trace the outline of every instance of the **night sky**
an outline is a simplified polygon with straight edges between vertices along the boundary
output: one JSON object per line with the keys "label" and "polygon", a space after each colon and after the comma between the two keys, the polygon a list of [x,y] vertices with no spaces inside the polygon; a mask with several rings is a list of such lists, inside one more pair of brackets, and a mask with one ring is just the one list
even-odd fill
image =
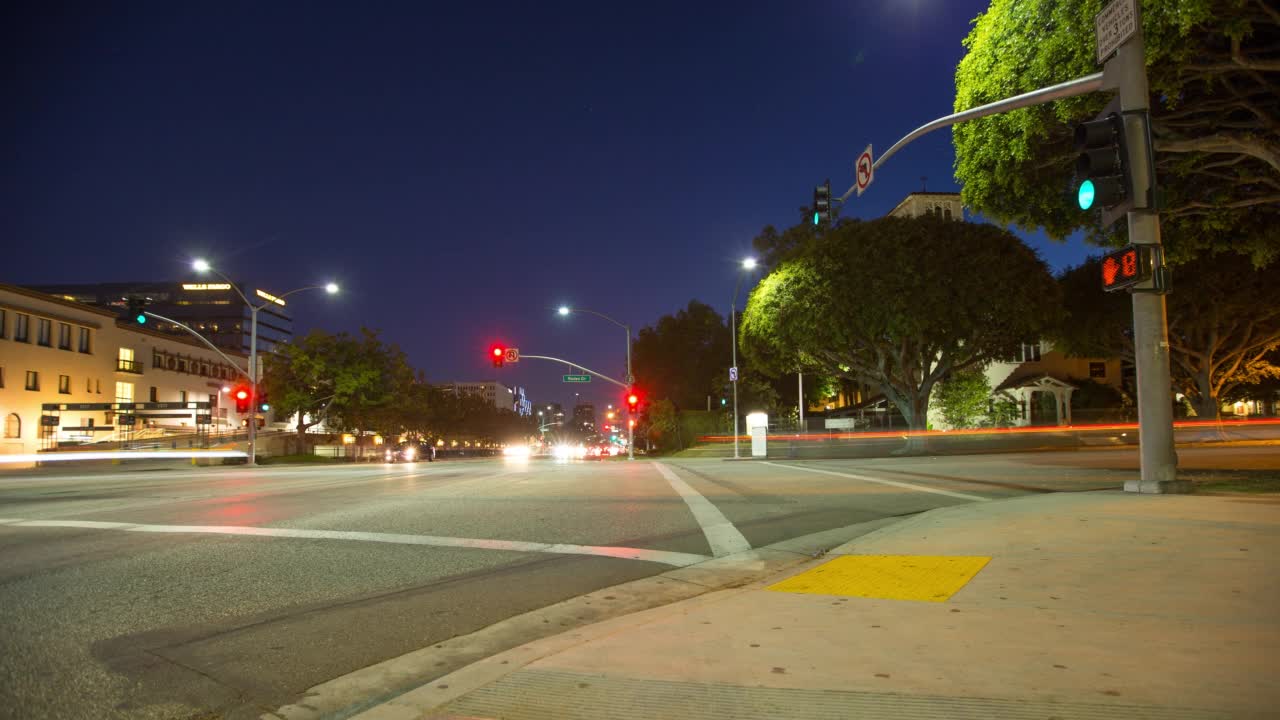
{"label": "night sky", "polygon": [[[987,4],[979,0],[880,0],[876,2],[400,3],[166,2],[8,3],[4,12],[4,160],[0,167],[0,224],[5,250],[0,280],[18,284],[185,279],[191,258],[205,256],[226,273],[276,293],[335,278],[345,289],[337,299],[318,293],[294,297],[297,330],[378,328],[435,381],[493,379],[528,386],[535,401],[575,401],[560,366],[530,360],[496,372],[483,356],[490,342],[503,341],[530,353],[567,357],[608,374],[623,373],[623,331],[591,316],[556,317],[561,302],[597,310],[639,328],[697,298],[728,314],[738,262],[764,224],[793,225],[816,184],[829,176],[838,196],[852,181],[852,159],[870,142],[880,152],[912,129],[953,109],[954,72],[970,22]],[[881,167],[871,188],[844,213],[867,218],[883,215],[912,190],[955,191],[949,131],[919,140]],[[1080,261],[1086,249],[1029,238],[1055,269]],[[583,394],[600,405],[615,401],[616,393],[597,380]]]}

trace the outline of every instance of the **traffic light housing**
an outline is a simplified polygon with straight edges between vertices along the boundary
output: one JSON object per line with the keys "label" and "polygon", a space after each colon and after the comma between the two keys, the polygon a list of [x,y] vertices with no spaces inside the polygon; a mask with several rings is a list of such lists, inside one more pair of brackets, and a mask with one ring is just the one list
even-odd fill
{"label": "traffic light housing", "polygon": [[266,393],[260,388],[257,397],[258,412],[265,413],[270,410],[270,404]]}
{"label": "traffic light housing", "polygon": [[142,325],[146,324],[148,318],[145,313],[145,309],[149,302],[149,298],[137,296],[129,296],[125,298],[127,306],[125,318],[127,321]]}
{"label": "traffic light housing", "polygon": [[233,391],[233,398],[235,402],[235,406],[237,414],[245,414],[249,412],[250,408],[250,387],[246,385],[239,385]]}
{"label": "traffic light housing", "polygon": [[490,348],[489,355],[494,368],[500,368],[504,366],[505,348],[499,345],[495,345]]}
{"label": "traffic light housing", "polygon": [[[1152,200],[1148,196],[1148,187],[1136,187],[1130,162],[1130,151],[1126,129],[1126,116],[1121,112],[1118,99],[1112,101],[1095,119],[1078,124],[1075,129],[1074,138],[1077,154],[1075,202],[1081,210],[1090,211],[1100,208],[1103,227],[1108,227],[1123,217],[1130,209],[1150,207]],[[1146,166],[1150,167],[1149,124],[1145,115],[1132,117],[1132,122],[1142,122],[1144,134],[1148,139]]]}
{"label": "traffic light housing", "polygon": [[831,197],[830,180],[828,179],[821,185],[814,187],[813,204],[813,224],[817,226],[823,223],[830,223],[832,219]]}
{"label": "traffic light housing", "polygon": [[638,412],[640,399],[636,392],[632,391],[627,395],[626,402],[628,411],[630,414],[634,414]]}

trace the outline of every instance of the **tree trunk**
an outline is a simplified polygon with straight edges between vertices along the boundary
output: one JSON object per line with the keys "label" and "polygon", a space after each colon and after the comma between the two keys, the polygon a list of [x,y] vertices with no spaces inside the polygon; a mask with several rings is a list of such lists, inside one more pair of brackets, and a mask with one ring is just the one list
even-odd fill
{"label": "tree trunk", "polygon": [[927,436],[923,434],[927,427],[927,421],[928,395],[917,391],[911,393],[902,399],[898,405],[908,425],[908,435],[905,445],[898,450],[893,452],[894,455],[918,455],[927,454],[928,450]]}
{"label": "tree trunk", "polygon": [[1207,369],[1201,369],[1196,375],[1195,379],[1198,391],[1196,400],[1193,405],[1199,420],[1218,420],[1220,404],[1212,386]]}

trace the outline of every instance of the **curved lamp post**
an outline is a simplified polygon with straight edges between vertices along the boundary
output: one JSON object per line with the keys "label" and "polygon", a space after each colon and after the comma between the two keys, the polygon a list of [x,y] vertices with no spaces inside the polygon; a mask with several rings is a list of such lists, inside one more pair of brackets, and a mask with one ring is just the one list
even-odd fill
{"label": "curved lamp post", "polygon": [[[628,395],[633,391],[634,377],[632,371],[631,340],[631,331],[629,326],[599,312],[591,310],[566,306],[560,306],[557,311],[560,316],[567,316],[571,313],[583,313],[596,316],[614,324],[623,329],[626,335],[626,375],[625,382]],[[628,460],[634,460],[634,422],[628,424]]]}
{"label": "curved lamp post", "polygon": [[249,371],[250,387],[250,418],[248,434],[249,450],[249,465],[256,465],[256,429],[258,385],[259,381],[257,362],[257,337],[258,315],[262,309],[273,304],[284,304],[279,302],[290,295],[309,290],[322,290],[331,295],[339,293],[339,287],[334,281],[325,284],[300,287],[275,297],[275,300],[266,300],[260,304],[255,305],[235,283],[204,259],[195,259],[191,266],[197,273],[212,273],[226,282],[242,299],[251,310],[251,329]]}

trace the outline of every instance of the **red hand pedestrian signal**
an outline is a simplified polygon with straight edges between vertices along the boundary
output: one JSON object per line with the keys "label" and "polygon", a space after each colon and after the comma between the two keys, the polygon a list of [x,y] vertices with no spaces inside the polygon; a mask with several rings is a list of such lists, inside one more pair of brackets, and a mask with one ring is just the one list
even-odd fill
{"label": "red hand pedestrian signal", "polygon": [[1150,248],[1138,245],[1131,245],[1123,249],[1104,256],[1101,263],[1101,272],[1102,288],[1108,291],[1128,288],[1150,280],[1153,273],[1153,264]]}

